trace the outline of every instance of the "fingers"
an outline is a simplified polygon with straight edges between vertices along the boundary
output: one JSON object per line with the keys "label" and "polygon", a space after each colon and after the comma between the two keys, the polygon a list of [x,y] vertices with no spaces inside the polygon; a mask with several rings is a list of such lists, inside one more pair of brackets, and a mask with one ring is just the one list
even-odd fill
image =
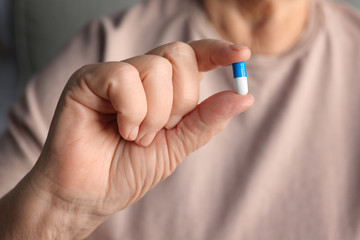
{"label": "fingers", "polygon": [[244,61],[250,58],[251,52],[247,47],[237,45],[221,40],[216,40],[207,39],[192,42],[188,44],[181,42],[170,43],[159,47],[149,52],[148,54],[152,54],[159,55],[167,59],[171,62],[173,69],[173,79],[174,99],[172,109],[169,120],[165,127],[169,129],[175,126],[181,119],[185,115],[195,108],[198,102],[199,94],[199,83],[202,76],[201,72],[212,70],[220,66],[225,66],[237,62]]}
{"label": "fingers", "polygon": [[102,113],[112,113],[116,112],[118,129],[121,136],[127,140],[134,140],[141,145],[146,146],[150,144],[159,130],[164,127],[168,120],[170,115],[173,98],[172,75],[172,68],[170,62],[164,58],[152,55],[135,57],[122,62],[115,62],[98,64],[84,67],[77,76],[77,80],[78,87],[73,90],[76,99],[88,107]]}
{"label": "fingers", "polygon": [[175,42],[164,45],[153,50],[147,53],[161,56],[167,59],[172,64],[173,74],[172,82],[174,91],[173,94],[174,99],[169,120],[165,127],[169,129],[175,126],[181,119],[185,115],[193,109],[197,105],[199,96],[199,83],[201,76],[198,70],[195,53],[191,46],[185,43],[179,42]]}
{"label": "fingers", "polygon": [[[157,56],[146,56],[137,57],[126,60],[125,62],[132,64],[139,72],[140,77],[142,81],[142,85],[146,95],[146,102],[142,103],[147,105],[147,110],[146,115],[140,125],[140,128],[135,141],[141,145],[146,146],[150,144],[159,130],[163,128],[168,121],[172,107],[173,99],[172,71],[172,67],[170,62],[164,58]],[[130,139],[134,140],[135,138]]]}
{"label": "fingers", "polygon": [[119,132],[123,138],[130,140],[134,140],[138,134],[139,126],[144,119],[147,113],[147,103],[145,90],[144,90],[139,72],[133,65],[123,62],[110,62],[86,66],[79,70],[79,73],[75,76],[78,87],[74,87],[72,91],[72,97],[82,104],[89,108],[101,113],[116,113]]}
{"label": "fingers", "polygon": [[237,62],[245,61],[249,59],[251,55],[251,51],[247,47],[239,45],[236,45],[226,41],[221,40],[205,39],[207,40],[202,40],[190,42],[189,44],[194,50],[196,57],[197,61],[198,69],[203,72],[212,70],[220,66],[226,66],[231,64]]}
{"label": "fingers", "polygon": [[80,89],[88,89],[87,93],[79,97],[89,107],[103,113],[116,112],[119,132],[125,140],[135,140],[139,145],[147,146],[152,142],[157,132],[165,126],[169,129],[173,128],[182,118],[194,110],[198,103],[199,91],[199,82],[203,72],[235,62],[247,60],[251,54],[248,48],[235,45],[225,41],[215,40],[202,40],[192,42],[188,44],[177,42],[164,45],[153,50],[146,55],[128,59],[122,62],[105,63],[88,66],[82,69],[78,75]]}
{"label": "fingers", "polygon": [[254,100],[253,96],[249,94],[245,96],[239,95],[231,91],[224,91],[216,94],[210,97],[200,104],[178,124],[177,128],[170,131],[167,134],[172,136],[167,138],[172,141],[168,143],[172,146],[176,146],[180,153],[183,153],[185,157],[205,144],[215,135],[221,131],[225,127],[232,117],[248,109],[254,104]]}

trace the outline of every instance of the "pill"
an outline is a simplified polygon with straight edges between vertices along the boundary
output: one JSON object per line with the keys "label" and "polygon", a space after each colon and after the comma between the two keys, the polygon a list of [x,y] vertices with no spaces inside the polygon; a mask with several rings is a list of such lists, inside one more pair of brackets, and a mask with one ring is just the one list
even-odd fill
{"label": "pill", "polygon": [[236,92],[241,95],[247,95],[248,91],[248,87],[247,76],[246,66],[245,62],[240,62],[232,64],[234,81],[235,89]]}

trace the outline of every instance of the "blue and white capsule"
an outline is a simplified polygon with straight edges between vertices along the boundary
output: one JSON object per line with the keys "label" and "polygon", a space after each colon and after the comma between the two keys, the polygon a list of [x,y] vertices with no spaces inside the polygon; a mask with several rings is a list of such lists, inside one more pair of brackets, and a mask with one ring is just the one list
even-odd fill
{"label": "blue and white capsule", "polygon": [[241,95],[247,95],[248,93],[248,88],[247,73],[246,66],[245,62],[240,62],[236,63],[233,63],[232,65],[233,69],[233,73],[235,89],[236,92]]}

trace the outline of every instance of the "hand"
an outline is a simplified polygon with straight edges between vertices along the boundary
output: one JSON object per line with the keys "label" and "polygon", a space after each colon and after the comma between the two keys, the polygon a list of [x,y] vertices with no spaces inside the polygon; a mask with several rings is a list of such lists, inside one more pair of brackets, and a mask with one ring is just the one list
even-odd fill
{"label": "hand", "polygon": [[[254,103],[251,95],[241,96],[232,91],[219,92],[198,105],[199,84],[204,72],[235,62],[244,61],[250,57],[250,52],[247,48],[234,46],[227,42],[216,40],[202,40],[189,43],[171,43],[155,49],[145,55],[128,59],[121,62],[102,63],[83,67],[72,76],[64,90],[56,110],[46,143],[38,162],[30,174],[33,188],[40,192],[49,192],[53,203],[58,201],[68,209],[77,209],[77,215],[90,215],[94,219],[98,218],[100,223],[103,219],[135,202],[153,187],[172,173],[178,164],[188,155],[206,143],[216,134],[222,130],[233,116],[249,108]],[[86,235],[95,229],[88,229]]]}

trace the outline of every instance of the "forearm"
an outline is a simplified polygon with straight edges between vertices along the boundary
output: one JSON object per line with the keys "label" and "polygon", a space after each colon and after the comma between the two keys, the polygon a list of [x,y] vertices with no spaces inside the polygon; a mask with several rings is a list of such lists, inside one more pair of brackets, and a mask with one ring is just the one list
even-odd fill
{"label": "forearm", "polygon": [[101,222],[99,219],[83,212],[79,208],[74,205],[67,203],[55,198],[49,193],[34,188],[27,179],[28,175],[11,191],[0,200],[0,239],[83,239],[91,233]]}

